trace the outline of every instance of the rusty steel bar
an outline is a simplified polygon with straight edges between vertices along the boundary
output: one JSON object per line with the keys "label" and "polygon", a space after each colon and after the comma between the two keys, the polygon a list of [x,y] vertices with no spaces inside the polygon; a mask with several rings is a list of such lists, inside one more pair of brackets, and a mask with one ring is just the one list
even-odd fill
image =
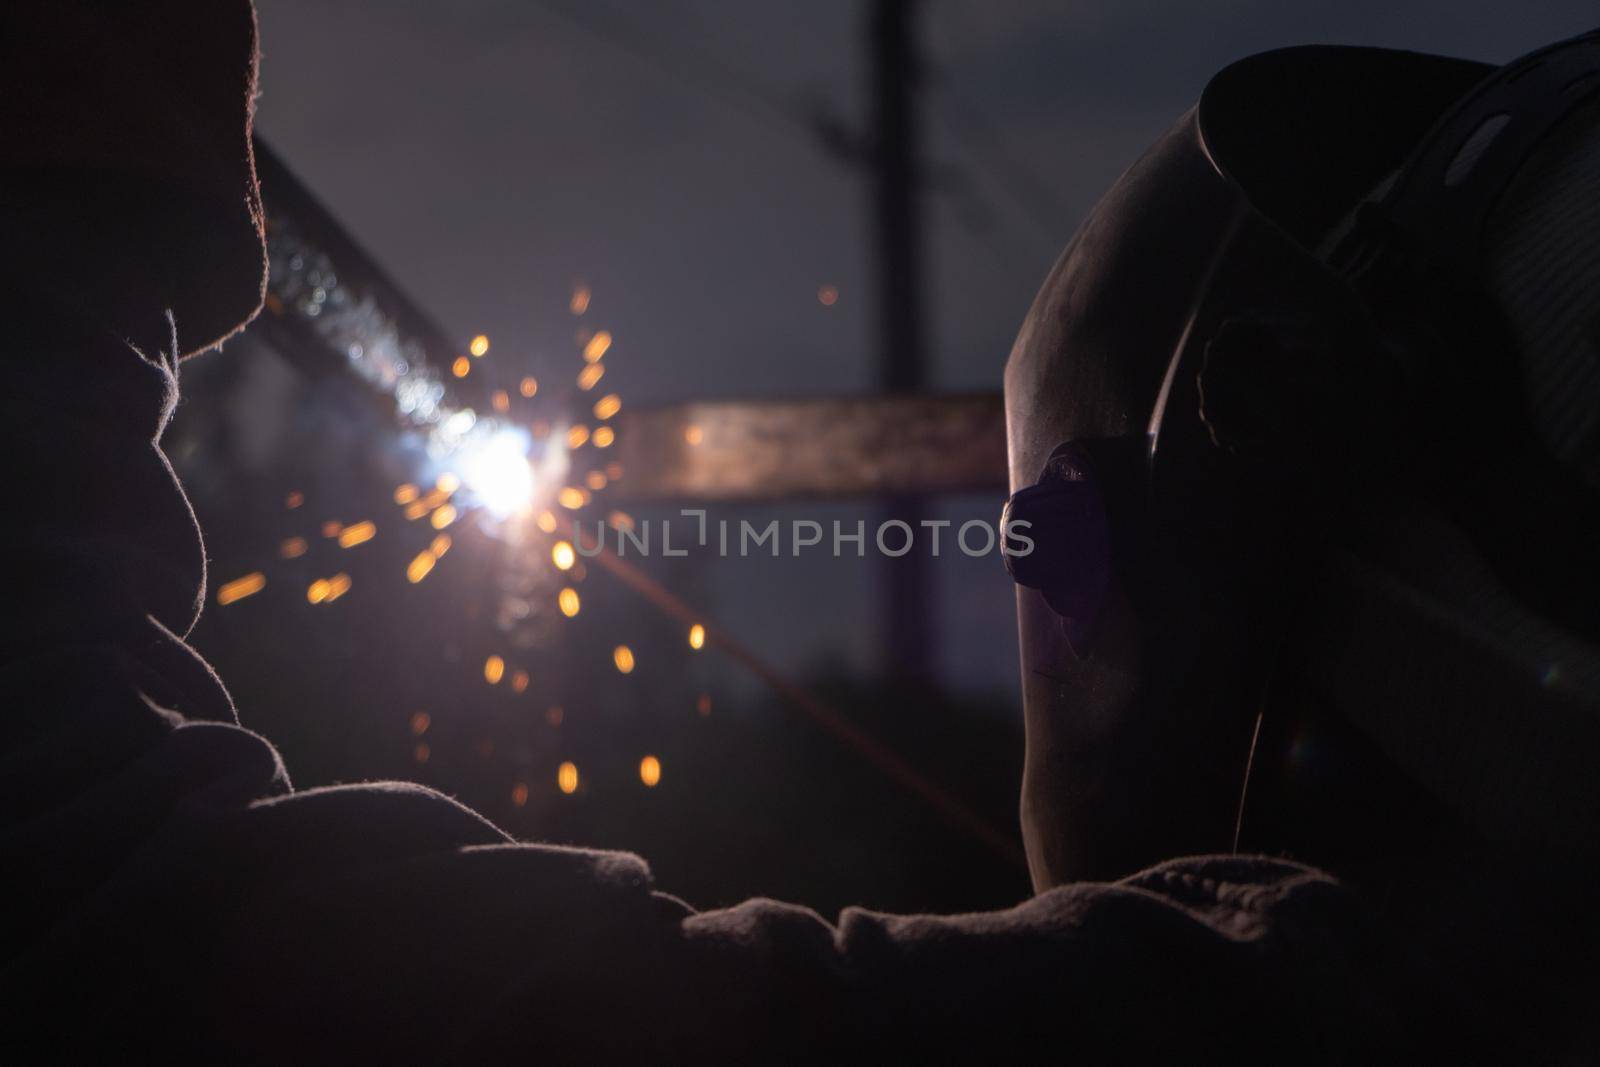
{"label": "rusty steel bar", "polygon": [[692,402],[676,406],[625,411],[618,419],[617,448],[625,476],[614,484],[608,499],[631,502],[721,502],[908,493],[933,494],[973,491],[1006,491],[1008,483],[1004,412],[998,393],[756,401]]}

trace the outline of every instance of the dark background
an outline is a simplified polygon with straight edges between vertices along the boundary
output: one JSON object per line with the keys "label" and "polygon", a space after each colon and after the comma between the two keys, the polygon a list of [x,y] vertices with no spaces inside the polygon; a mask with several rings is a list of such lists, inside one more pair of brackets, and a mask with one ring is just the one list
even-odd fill
{"label": "dark background", "polygon": [[[486,333],[505,372],[559,377],[577,369],[575,328],[608,328],[615,337],[606,384],[632,406],[704,398],[853,394],[876,383],[871,203],[865,170],[818,129],[859,130],[868,119],[867,4],[470,0],[461,4],[259,0],[263,54],[259,131],[393,277],[456,338]],[[504,548],[464,521],[437,575],[411,586],[404,566],[433,533],[402,522],[390,497],[407,460],[373,412],[299,376],[258,338],[192,365],[172,445],[207,533],[214,584],[257,569],[269,575],[266,591],[232,606],[211,606],[194,640],[229,682],[244,721],[279,743],[299,786],[370,777],[416,777],[468,801],[521,837],[636,849],[654,864],[660,886],[704,906],[764,893],[834,910],[850,902],[911,911],[1005,905],[1027,893],[1026,873],[896,786],[715,650],[690,654],[680,627],[601,574],[581,582],[584,610],[511,647],[497,616]],[[915,17],[924,78],[916,100],[925,139],[924,248],[927,386],[937,390],[997,390],[1008,347],[1041,279],[1096,195],[1187,107],[1216,69],[1250,52],[1298,42],[1376,44],[1501,61],[1595,22],[1589,2],[1548,3],[960,3],[926,0]],[[929,685],[890,682],[878,651],[886,605],[875,564],[852,559],[652,560],[654,575],[793,679],[879,738],[1013,838],[1021,738],[1012,593],[998,560],[945,555],[933,568],[937,669]],[[877,521],[875,501],[719,508],[723,518]],[[322,522],[376,521],[373,541],[346,551],[317,535]],[[309,606],[305,583],[338,570],[351,575],[352,591],[333,605]],[[995,519],[998,494],[937,501],[939,516]],[[531,674],[524,694],[483,680],[490,651]],[[555,787],[559,761],[578,763],[582,786],[570,797]],[[624,678],[611,667],[611,647],[626,640],[640,667]],[[661,785],[644,789],[636,767],[647,752],[663,763]],[[594,293],[580,324],[567,307],[576,283]],[[280,540],[307,537],[307,557],[277,560]]]}

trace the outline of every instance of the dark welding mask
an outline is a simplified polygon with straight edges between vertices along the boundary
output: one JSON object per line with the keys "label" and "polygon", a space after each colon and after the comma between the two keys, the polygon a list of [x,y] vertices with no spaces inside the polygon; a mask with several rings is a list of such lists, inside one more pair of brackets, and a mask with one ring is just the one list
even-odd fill
{"label": "dark welding mask", "polygon": [[[1022,811],[1035,885],[1122,874],[1175,854],[1289,847],[1316,862],[1319,843],[1273,813],[1285,787],[1353,797],[1381,765],[1477,837],[1568,853],[1592,852],[1600,817],[1600,626],[1600,196],[1600,38],[1589,34],[1497,69],[1466,61],[1373,49],[1304,47],[1247,58],[1218,74],[1193,110],[1126,172],[1087,219],[1038,295],[1008,361],[1005,384],[1012,484],[1007,520],[1028,522],[1033,552],[1007,557],[1017,583],[1028,738]],[[1358,738],[1362,757],[1274,730],[1312,708]]]}

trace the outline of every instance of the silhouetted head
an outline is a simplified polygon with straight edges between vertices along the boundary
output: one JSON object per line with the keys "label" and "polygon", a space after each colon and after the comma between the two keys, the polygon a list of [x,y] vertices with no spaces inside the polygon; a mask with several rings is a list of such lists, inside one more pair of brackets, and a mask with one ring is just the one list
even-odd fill
{"label": "silhouetted head", "polygon": [[255,15],[250,0],[172,0],[135,4],[93,0],[20,0],[6,4],[0,18],[0,208],[11,284],[74,309],[140,344],[164,344],[166,311],[171,311],[184,355],[221,341],[254,315],[263,293],[265,253],[251,148],[257,57]]}
{"label": "silhouetted head", "polygon": [[1032,521],[1033,554],[1008,560],[1017,576],[1028,746],[1021,813],[1035,885],[1121,875],[1172,855],[1244,848],[1285,852],[1360,878],[1404,848],[1465,839],[1572,855],[1592,852],[1600,815],[1591,775],[1600,753],[1600,591],[1594,577],[1600,517],[1600,42],[1590,36],[1497,69],[1463,61],[1370,49],[1300,48],[1252,57],[1218,74],[1194,109],[1124,175],[1089,217],[1041,289],[1006,368],[1013,520]]}

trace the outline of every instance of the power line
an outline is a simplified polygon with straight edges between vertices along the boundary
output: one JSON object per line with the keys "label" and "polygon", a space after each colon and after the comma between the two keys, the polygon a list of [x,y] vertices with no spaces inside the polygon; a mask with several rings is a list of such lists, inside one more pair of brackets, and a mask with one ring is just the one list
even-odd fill
{"label": "power line", "polygon": [[627,20],[594,3],[577,4],[562,0],[532,0],[532,5],[593,38],[650,63],[667,74],[742,111],[759,122],[783,124],[813,140],[817,134],[816,119],[811,107],[707,52],[677,46],[665,48],[662,40],[630,24]]}
{"label": "power line", "polygon": [[[684,85],[719,100],[768,128],[782,126],[791,134],[799,134],[830,157],[851,166],[870,165],[875,145],[822,103],[788,94],[703,50],[670,46],[601,6],[558,0],[532,0],[532,5],[595,40],[647,62]],[[1001,180],[1047,233],[1054,233],[1066,215],[1039,184],[1006,157],[979,117],[968,111],[953,128],[982,166],[993,175],[1008,172]],[[971,209],[980,196],[963,174],[948,166],[929,166],[924,170],[927,180],[969,204],[962,221],[973,231],[986,229]]]}
{"label": "power line", "polygon": [[1057,237],[1059,229],[1070,216],[1064,205],[1032,171],[1010,156],[1001,145],[998,135],[984,117],[972,110],[945,89],[935,95],[946,104],[946,110],[938,113],[946,126],[964,145],[977,164],[1007,190],[1013,200],[1040,229]]}
{"label": "power line", "polygon": [[[1065,205],[1036,173],[1006,150],[998,133],[984,115],[963,99],[943,79],[929,79],[933,85],[935,102],[943,106],[934,109],[943,124],[963,145],[969,155],[1000,185],[1005,188],[1012,199],[1054,245],[1059,243],[1059,229],[1072,217]],[[970,10],[960,4],[943,6],[961,22],[961,35],[970,40],[979,38],[979,28],[973,23]]]}

